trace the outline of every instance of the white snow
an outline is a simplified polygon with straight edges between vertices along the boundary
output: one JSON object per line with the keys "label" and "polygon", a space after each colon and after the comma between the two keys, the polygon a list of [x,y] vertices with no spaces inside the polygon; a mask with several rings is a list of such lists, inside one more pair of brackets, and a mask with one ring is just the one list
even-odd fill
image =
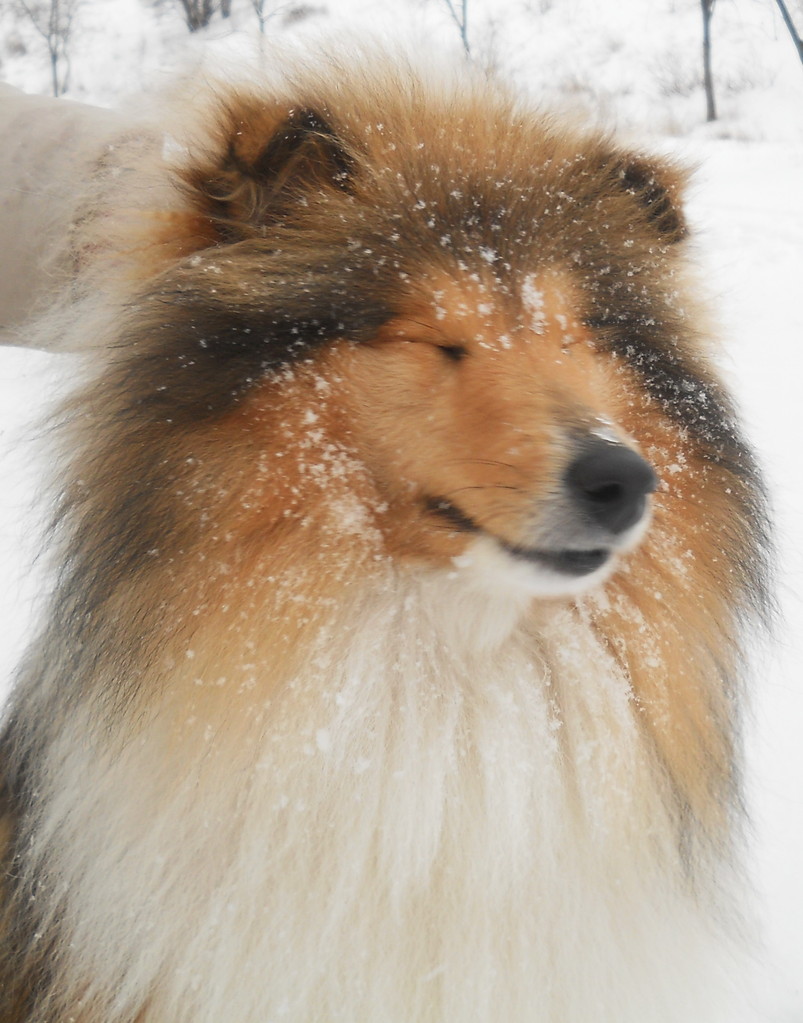
{"label": "white snow", "polygon": [[749,737],[751,796],[756,831],[757,875],[762,903],[768,908],[767,942],[778,976],[768,987],[767,1019],[787,1023],[803,1021],[803,753],[800,731],[803,720],[803,467],[799,446],[800,373],[803,369],[803,306],[799,294],[803,271],[803,146],[724,141],[703,143],[695,150],[702,167],[691,210],[704,235],[702,254],[721,315],[728,352],[726,367],[732,378],[752,437],[767,472],[778,529],[780,619],[774,649],[760,660],[754,688],[754,718]]}
{"label": "white snow", "polygon": [[[758,997],[757,1018],[768,1023],[803,1023],[803,623],[803,466],[800,420],[803,332],[803,70],[771,0],[724,0],[714,8],[714,54],[721,119],[706,126],[699,77],[700,24],[698,0],[538,0],[477,0],[468,4],[473,49],[546,103],[595,112],[636,138],[698,166],[689,207],[701,264],[722,324],[725,366],[768,475],[778,523],[780,622],[772,651],[760,653],[754,688],[754,714],[748,736],[750,793],[755,825],[754,872],[765,923],[767,980]],[[43,465],[28,435],[63,364],[58,357],[0,348],[0,636],[0,680],[8,678],[31,629],[31,608],[43,585],[42,565],[33,566],[37,518],[32,508]],[[179,16],[166,4],[159,15],[138,0],[86,0],[76,32],[71,96],[113,106],[125,94],[161,86],[168,78],[163,68],[196,60],[211,47],[219,60],[244,49],[243,36],[231,30],[252,30],[255,22],[249,3],[235,0],[231,23],[217,22],[203,38],[188,42]],[[299,36],[371,25],[373,33],[427,37],[431,45],[459,53],[459,40],[442,2],[328,0],[329,16],[314,17],[292,29]],[[0,78],[31,91],[47,92],[49,76],[45,55],[31,29],[12,24],[9,4],[0,11]],[[314,736],[317,752],[326,754],[330,737],[321,731]],[[268,22],[268,32],[279,33],[282,21],[278,14]],[[803,6],[791,7],[803,32]],[[355,528],[361,524],[360,509],[354,509]]]}

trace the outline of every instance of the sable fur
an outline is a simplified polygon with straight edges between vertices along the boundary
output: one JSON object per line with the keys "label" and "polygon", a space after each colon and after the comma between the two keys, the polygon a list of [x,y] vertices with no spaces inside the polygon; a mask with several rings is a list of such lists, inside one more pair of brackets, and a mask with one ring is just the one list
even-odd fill
{"label": "sable fur", "polygon": [[[283,87],[214,88],[172,164],[143,142],[139,187],[98,166],[99,198],[79,201],[74,284],[37,329],[77,340],[90,332],[102,363],[59,416],[66,461],[52,535],[61,570],[46,622],[21,667],[3,732],[5,877],[0,1017],[10,1023],[210,1023],[214,1020],[557,1023],[733,1020],[726,975],[738,906],[739,712],[744,633],[765,608],[765,512],[759,477],[711,361],[706,326],[686,264],[681,172],[670,163],[632,154],[607,137],[535,113],[498,86],[465,74],[440,82],[379,60],[360,72],[323,59],[318,70],[289,73]],[[567,460],[601,422],[652,462],[661,480],[646,537],[590,592],[533,598],[522,565],[500,571],[495,538],[519,549],[556,501]],[[149,183],[155,207],[140,208]]]}

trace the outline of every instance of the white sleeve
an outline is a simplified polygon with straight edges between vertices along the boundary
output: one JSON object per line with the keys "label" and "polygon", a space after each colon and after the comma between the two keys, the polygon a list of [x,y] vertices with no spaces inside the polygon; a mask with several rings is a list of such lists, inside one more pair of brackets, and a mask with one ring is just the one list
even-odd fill
{"label": "white sleeve", "polygon": [[[71,240],[78,217],[98,167],[123,126],[120,115],[100,108],[49,97],[27,95],[0,83],[0,343],[29,345],[25,323],[47,306],[57,291],[68,285],[75,271]],[[58,347],[58,337],[51,346]]]}

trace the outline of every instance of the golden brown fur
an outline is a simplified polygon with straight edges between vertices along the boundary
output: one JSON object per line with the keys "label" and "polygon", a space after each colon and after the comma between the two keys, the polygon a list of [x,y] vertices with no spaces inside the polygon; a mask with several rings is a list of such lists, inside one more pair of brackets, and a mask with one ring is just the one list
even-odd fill
{"label": "golden brown fur", "polygon": [[[233,1023],[255,1023],[287,1012],[292,1020],[586,1023],[591,1005],[599,1023],[718,1019],[697,942],[725,907],[740,806],[737,745],[742,630],[763,609],[765,536],[761,487],[714,369],[684,261],[682,174],[668,163],[632,155],[606,137],[541,117],[486,81],[427,82],[402,67],[348,73],[334,62],[271,93],[223,88],[203,102],[207,133],[173,167],[143,153],[142,178],[158,180],[164,206],[133,212],[105,178],[101,207],[81,221],[76,290],[64,331],[98,330],[104,364],[64,410],[62,428],[68,459],[53,537],[63,563],[49,618],[22,667],[3,737],[9,829],[0,1017],[8,1023],[206,1023],[228,1005]],[[559,535],[563,479],[580,446],[601,430],[642,453],[660,478],[647,535],[596,587],[529,596],[524,556],[542,519]],[[499,723],[540,692],[556,745],[551,754],[521,711],[506,734]],[[213,907],[219,891],[250,891],[254,898],[228,899],[240,948]],[[378,675],[348,717],[337,710],[372,664]],[[209,964],[194,943],[205,928],[219,936]],[[517,576],[481,567],[490,548]],[[578,940],[572,913],[587,921],[589,947]],[[606,931],[609,912],[632,936]],[[277,914],[251,919],[259,898]],[[364,881],[348,880],[361,855]],[[653,978],[639,957],[657,955]],[[141,863],[162,856],[159,874]],[[533,832],[526,856],[514,847]]]}

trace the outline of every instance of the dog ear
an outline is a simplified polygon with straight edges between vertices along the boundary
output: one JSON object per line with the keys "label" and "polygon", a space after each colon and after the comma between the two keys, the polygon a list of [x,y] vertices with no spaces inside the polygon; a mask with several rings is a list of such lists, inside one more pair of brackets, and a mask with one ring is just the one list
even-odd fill
{"label": "dog ear", "polygon": [[684,175],[672,165],[639,157],[628,156],[616,166],[616,175],[619,186],[630,196],[634,198],[645,214],[648,223],[667,244],[679,243],[687,236],[688,231],[682,208],[681,193],[684,182]]}
{"label": "dog ear", "polygon": [[214,223],[219,241],[228,242],[258,235],[269,225],[292,217],[294,209],[299,209],[309,197],[329,191],[349,192],[355,163],[345,142],[340,139],[325,117],[316,109],[301,107],[277,116],[275,111],[248,104],[240,104],[235,114],[230,108],[224,129],[223,154],[216,165],[196,169],[188,175],[188,182],[196,198]]}
{"label": "dog ear", "polygon": [[343,144],[324,117],[312,108],[293,111],[276,132],[254,162],[251,172],[265,184],[272,181],[274,189],[279,190],[294,179],[305,187],[331,185],[345,189],[353,169],[353,163]]}

